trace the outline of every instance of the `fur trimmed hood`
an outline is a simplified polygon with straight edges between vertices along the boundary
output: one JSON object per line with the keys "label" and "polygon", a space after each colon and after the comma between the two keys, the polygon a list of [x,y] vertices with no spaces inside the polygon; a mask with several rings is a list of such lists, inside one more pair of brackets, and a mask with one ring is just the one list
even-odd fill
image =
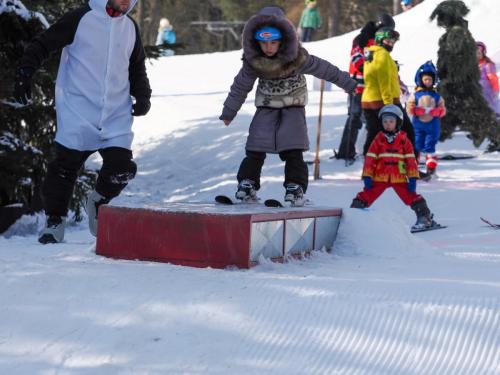
{"label": "fur trimmed hood", "polygon": [[[271,6],[262,8],[258,13],[249,19],[244,28],[242,37],[243,49],[243,59],[259,72],[260,72],[259,66],[266,65],[272,65],[271,70],[275,71],[275,65],[280,65],[284,67],[294,62],[299,57],[299,52],[306,51],[299,47],[300,45],[295,27],[280,8]],[[254,32],[265,26],[270,26],[278,28],[282,34],[282,39],[280,49],[274,58],[265,58],[254,38]],[[264,63],[262,59],[273,61]]]}
{"label": "fur trimmed hood", "polygon": [[307,61],[309,56],[308,52],[303,48],[299,48],[297,57],[293,60],[287,63],[278,58],[269,58],[265,56],[258,56],[248,62],[245,56],[243,58],[244,62],[250,65],[260,78],[267,79],[280,79],[287,78],[297,73],[304,65]]}

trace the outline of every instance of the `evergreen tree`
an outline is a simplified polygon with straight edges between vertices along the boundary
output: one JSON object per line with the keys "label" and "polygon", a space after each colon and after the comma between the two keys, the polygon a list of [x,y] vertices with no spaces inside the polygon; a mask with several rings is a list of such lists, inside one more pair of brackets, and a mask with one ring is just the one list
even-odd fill
{"label": "evergreen tree", "polygon": [[440,82],[438,88],[446,103],[447,115],[443,118],[441,126],[441,140],[451,138],[453,132],[457,126],[464,131],[468,131],[473,143],[477,148],[486,139],[490,140],[490,149],[495,149],[500,142],[499,125],[493,112],[488,105],[482,94],[482,89],[479,82],[480,76],[476,54],[476,48],[474,39],[469,31],[467,22],[463,17],[468,14],[469,10],[461,0],[446,0],[439,4],[431,15],[431,20],[437,19],[438,26],[444,27],[446,31],[439,41],[439,45],[437,66]]}
{"label": "evergreen tree", "polygon": [[[3,68],[0,72],[0,149],[0,206],[15,203],[24,203],[30,213],[41,210],[42,206],[40,193],[48,162],[52,156],[56,124],[54,104],[54,88],[59,60],[59,56],[52,56],[34,76],[33,85],[33,99],[31,105],[21,108],[11,102],[15,73],[25,48],[33,38],[70,7],[81,5],[83,1],[72,0],[62,1],[48,0],[34,7],[35,10],[44,12],[45,17],[27,10],[19,0],[0,0],[0,64]],[[81,220],[82,204],[86,190],[93,186],[95,179],[95,172],[85,170],[78,181],[70,208],[76,212],[75,220]]]}

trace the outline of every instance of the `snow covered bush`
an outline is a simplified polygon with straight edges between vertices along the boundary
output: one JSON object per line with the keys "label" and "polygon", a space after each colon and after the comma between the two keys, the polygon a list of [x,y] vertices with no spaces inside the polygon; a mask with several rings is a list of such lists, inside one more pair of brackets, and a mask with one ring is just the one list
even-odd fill
{"label": "snow covered bush", "polygon": [[[33,87],[33,101],[31,105],[21,108],[13,102],[12,97],[15,73],[25,48],[34,37],[49,26],[46,18],[39,12],[31,12],[20,0],[0,0],[0,82],[0,206],[16,203],[23,203],[31,213],[42,209],[40,193],[48,162],[52,156],[56,122],[54,103],[54,88],[59,60],[59,56],[52,56],[34,76]],[[47,18],[52,21],[76,5],[81,5],[82,1],[70,0],[66,1],[51,1],[37,2],[36,9],[48,12]],[[76,218],[81,218],[82,201],[87,190],[93,186],[95,179],[93,173],[87,172],[78,181],[70,209],[75,210]]]}

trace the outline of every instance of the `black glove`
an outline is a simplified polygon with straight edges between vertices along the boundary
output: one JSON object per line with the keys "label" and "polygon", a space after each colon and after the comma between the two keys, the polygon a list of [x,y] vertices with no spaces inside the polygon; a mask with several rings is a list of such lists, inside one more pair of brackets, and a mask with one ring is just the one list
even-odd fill
{"label": "black glove", "polygon": [[149,111],[151,107],[151,104],[149,99],[137,99],[135,104],[133,104],[132,109],[132,115],[135,116],[142,116],[146,115]]}
{"label": "black glove", "polygon": [[32,89],[31,91],[32,77],[35,70],[32,68],[26,67],[22,67],[17,70],[15,78],[14,97],[15,101],[20,104],[25,105],[29,104],[32,98]]}

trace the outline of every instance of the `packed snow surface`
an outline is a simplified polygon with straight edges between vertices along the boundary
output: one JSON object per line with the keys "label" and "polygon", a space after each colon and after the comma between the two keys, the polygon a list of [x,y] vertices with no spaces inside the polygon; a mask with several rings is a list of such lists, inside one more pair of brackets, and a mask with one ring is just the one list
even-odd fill
{"label": "packed snow surface", "polygon": [[[439,152],[471,153],[475,159],[440,162],[437,180],[417,185],[438,221],[449,228],[413,235],[408,232],[415,219],[412,211],[401,203],[392,190],[385,193],[368,211],[347,208],[360,187],[361,160],[346,168],[344,162],[329,158],[339,143],[346,116],[346,95],[339,90],[325,92],[321,146],[321,180],[311,181],[307,196],[317,204],[344,208],[344,212],[333,253],[319,252],[304,260],[278,264],[265,262],[250,270],[200,269],[156,263],[109,260],[95,255],[95,242],[83,223],[68,228],[64,244],[40,246],[35,235],[44,217],[23,217],[0,240],[0,374],[19,375],[65,375],[264,374],[499,375],[500,367],[500,232],[479,221],[481,215],[499,223],[500,154],[483,154],[484,146],[475,150],[463,132],[439,146]],[[153,89],[151,114],[136,121],[133,149],[140,173],[113,204],[143,206],[176,202],[211,201],[216,194],[234,194],[236,170],[244,154],[245,138],[254,109],[252,93],[232,124],[227,128],[218,119],[227,91],[239,68],[241,51],[164,58],[147,66]],[[415,69],[422,63],[436,57],[437,42],[443,31],[427,20],[438,1],[430,0],[395,18],[402,37],[393,54],[402,64],[402,80],[412,84]],[[500,50],[500,3],[492,0],[468,0],[470,29],[475,37],[485,41],[493,55]],[[346,69],[353,33],[305,46],[312,52]],[[277,156],[268,156],[263,172],[261,198],[282,197],[283,165]],[[307,114],[310,139],[314,145],[320,93],[311,91]],[[88,163],[98,167],[97,157]],[[305,157],[314,158],[314,148]]]}

